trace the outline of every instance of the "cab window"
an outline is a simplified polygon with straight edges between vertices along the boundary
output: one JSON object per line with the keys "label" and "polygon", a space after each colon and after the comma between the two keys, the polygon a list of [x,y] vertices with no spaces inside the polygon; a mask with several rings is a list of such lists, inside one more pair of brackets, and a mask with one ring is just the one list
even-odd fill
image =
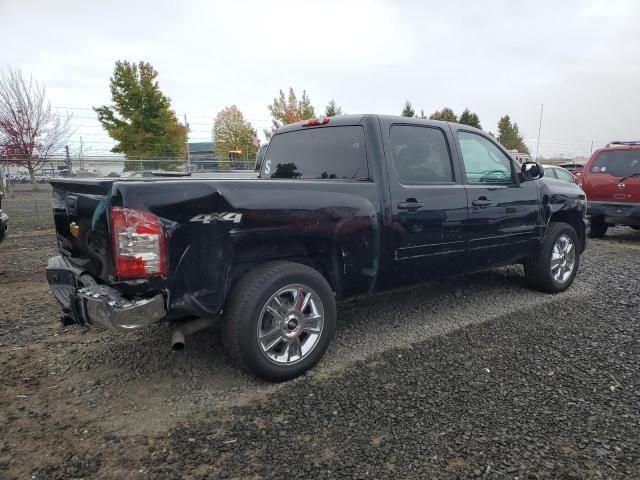
{"label": "cab window", "polygon": [[441,130],[437,128],[407,125],[393,125],[390,130],[390,142],[394,168],[399,179],[403,184],[450,183],[454,181],[449,150],[444,134]]}
{"label": "cab window", "polygon": [[458,138],[461,149],[463,160],[463,165],[468,183],[473,184],[483,184],[488,183],[509,184],[514,182],[512,163],[511,159],[489,140],[480,135],[471,132],[459,131]]}
{"label": "cab window", "polygon": [[303,129],[274,135],[270,142],[261,166],[261,178],[292,179],[321,179],[352,180],[369,180],[369,174],[366,155],[364,131],[362,126],[338,126]]}

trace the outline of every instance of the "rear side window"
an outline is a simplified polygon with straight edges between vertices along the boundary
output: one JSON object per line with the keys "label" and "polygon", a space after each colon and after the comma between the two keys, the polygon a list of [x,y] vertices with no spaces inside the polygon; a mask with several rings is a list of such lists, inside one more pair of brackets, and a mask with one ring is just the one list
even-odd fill
{"label": "rear side window", "polygon": [[390,130],[390,137],[391,151],[396,172],[398,177],[403,184],[439,183],[446,183],[454,181],[449,150],[443,133],[440,129],[427,127],[403,125],[393,125]]}
{"label": "rear side window", "polygon": [[635,174],[640,175],[640,150],[628,150],[624,151],[606,151],[602,152],[595,158],[590,167],[590,173],[603,174],[607,174],[616,177],[623,177],[630,176]]}
{"label": "rear side window", "polygon": [[341,126],[304,129],[275,135],[271,140],[263,163],[262,178],[313,179],[351,179],[360,180],[369,178],[364,139],[364,129],[360,126]]}

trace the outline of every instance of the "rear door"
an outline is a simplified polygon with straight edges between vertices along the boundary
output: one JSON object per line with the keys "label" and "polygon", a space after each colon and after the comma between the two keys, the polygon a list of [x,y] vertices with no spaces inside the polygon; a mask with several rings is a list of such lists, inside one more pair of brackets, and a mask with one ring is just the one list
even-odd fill
{"label": "rear door", "polygon": [[539,197],[537,181],[519,182],[514,163],[509,155],[484,133],[460,128],[456,125],[452,125],[460,158],[468,199],[469,217],[465,225],[465,231],[469,244],[469,264],[471,268],[482,269],[513,262],[531,252],[539,235],[540,216]]}
{"label": "rear door", "polygon": [[391,119],[381,119],[389,184],[393,225],[392,244],[396,276],[401,281],[436,278],[456,272],[463,268],[466,250],[463,226],[468,217],[466,192],[461,180],[459,169],[453,160],[450,130],[441,124],[413,123],[398,123]]}

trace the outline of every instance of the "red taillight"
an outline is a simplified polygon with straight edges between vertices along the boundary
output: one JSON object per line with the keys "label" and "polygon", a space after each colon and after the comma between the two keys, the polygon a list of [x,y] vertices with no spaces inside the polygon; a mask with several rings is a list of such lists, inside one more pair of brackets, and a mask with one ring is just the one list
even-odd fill
{"label": "red taillight", "polygon": [[117,277],[129,279],[166,274],[166,260],[163,227],[158,217],[151,213],[127,208],[110,207],[110,222],[115,269]]}
{"label": "red taillight", "polygon": [[329,122],[329,118],[325,116],[320,117],[308,119],[303,121],[302,124],[303,127],[312,126],[323,125]]}

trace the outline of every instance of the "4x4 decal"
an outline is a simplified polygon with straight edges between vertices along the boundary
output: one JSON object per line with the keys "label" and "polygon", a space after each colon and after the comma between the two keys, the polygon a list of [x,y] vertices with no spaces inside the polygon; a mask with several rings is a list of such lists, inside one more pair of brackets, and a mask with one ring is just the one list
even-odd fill
{"label": "4x4 decal", "polygon": [[232,212],[228,213],[222,212],[221,213],[201,214],[195,216],[191,218],[190,222],[199,222],[204,224],[208,224],[215,221],[227,221],[235,223],[240,223],[242,218],[242,213],[236,213]]}

